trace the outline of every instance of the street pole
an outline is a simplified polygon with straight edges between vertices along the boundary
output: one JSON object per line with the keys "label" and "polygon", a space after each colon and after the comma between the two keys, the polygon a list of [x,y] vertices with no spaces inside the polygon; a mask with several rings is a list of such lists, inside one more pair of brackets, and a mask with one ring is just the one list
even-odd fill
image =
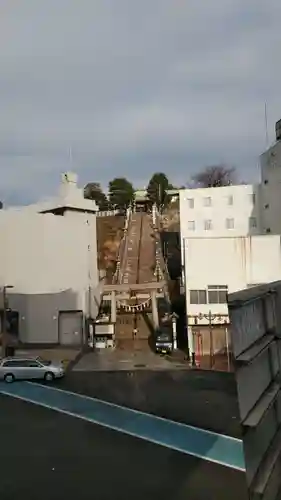
{"label": "street pole", "polygon": [[6,324],[7,320],[6,309],[6,288],[4,285],[2,293],[3,305],[3,315],[2,334],[2,355],[3,359],[6,355],[7,337],[7,331]]}
{"label": "street pole", "polygon": [[230,371],[230,357],[229,342],[228,327],[226,323],[225,330],[226,343],[227,359],[227,363],[228,371]]}
{"label": "street pole", "polygon": [[14,287],[10,285],[4,285],[2,289],[3,310],[3,314],[2,335],[2,357],[6,357],[6,349],[8,344],[7,331],[7,289],[10,289]]}

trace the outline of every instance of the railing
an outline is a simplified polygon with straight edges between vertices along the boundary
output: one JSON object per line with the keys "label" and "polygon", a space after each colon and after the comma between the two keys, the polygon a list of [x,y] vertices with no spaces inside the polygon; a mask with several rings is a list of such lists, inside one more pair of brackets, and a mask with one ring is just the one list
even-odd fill
{"label": "railing", "polygon": [[170,300],[168,288],[168,283],[170,280],[167,264],[163,256],[162,249],[161,240],[159,236],[160,225],[161,225],[160,221],[160,217],[155,205],[152,210],[152,224],[154,229],[155,235],[155,274],[159,280],[164,280],[167,284],[164,288],[164,294],[169,303]]}
{"label": "railing", "polygon": [[128,243],[127,232],[128,234],[128,229],[132,214],[132,210],[128,207],[126,214],[126,216],[124,226],[122,239],[121,239],[118,251],[117,261],[116,266],[116,270],[113,276],[112,283],[113,284],[121,283],[122,279],[123,265],[124,259],[127,251]]}
{"label": "railing", "polygon": [[110,216],[121,215],[123,212],[120,210],[110,210],[108,211],[97,211],[96,214],[97,217],[106,217]]}
{"label": "railing", "polygon": [[281,282],[279,281],[230,294],[228,299],[231,339],[234,363],[243,440],[246,475],[250,499],[264,499],[276,500],[281,484],[281,321]]}

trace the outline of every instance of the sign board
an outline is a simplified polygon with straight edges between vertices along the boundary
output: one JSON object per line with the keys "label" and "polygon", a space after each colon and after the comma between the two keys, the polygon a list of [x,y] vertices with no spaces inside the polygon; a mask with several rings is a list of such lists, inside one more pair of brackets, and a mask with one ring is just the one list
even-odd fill
{"label": "sign board", "polygon": [[109,335],[113,336],[114,334],[114,324],[108,323],[103,323],[105,324],[100,323],[95,325],[95,336],[102,336]]}
{"label": "sign board", "polygon": [[275,282],[267,285],[257,286],[228,295],[228,303],[230,323],[230,330],[239,407],[242,430],[247,482],[249,490],[249,499],[254,500],[276,500],[281,484],[281,393],[280,386],[281,366],[280,361],[281,331],[279,327],[279,310],[281,310],[281,282]]}

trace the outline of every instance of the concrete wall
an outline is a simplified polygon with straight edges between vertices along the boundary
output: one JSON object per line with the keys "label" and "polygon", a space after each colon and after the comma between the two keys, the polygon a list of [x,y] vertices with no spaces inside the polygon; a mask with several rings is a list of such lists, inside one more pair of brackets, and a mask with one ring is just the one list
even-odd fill
{"label": "concrete wall", "polygon": [[24,294],[12,293],[8,294],[9,306],[14,310],[19,311],[19,337],[22,342],[27,343],[59,343],[59,311],[75,310],[79,309],[79,295],[72,290],[67,290],[62,292],[46,294]]}
{"label": "concrete wall", "polygon": [[276,143],[264,153],[260,157],[261,174],[262,210],[262,232],[276,234],[281,234],[281,141]]}
{"label": "concrete wall", "polygon": [[96,215],[72,211],[66,212],[64,216],[56,216],[52,214],[39,214],[31,210],[16,211],[2,210],[0,214],[0,232],[2,236],[0,248],[0,285],[11,285],[15,288],[9,292],[9,306],[19,311],[20,327],[20,334],[24,342],[57,342],[58,334],[57,318],[59,310],[81,310],[93,317],[97,314],[100,300],[100,288],[97,265]]}
{"label": "concrete wall", "polygon": [[227,304],[190,304],[190,290],[206,290],[209,285],[227,285],[229,293],[246,288],[250,285],[262,284],[281,279],[281,259],[280,236],[275,235],[263,236],[253,236],[221,238],[190,238],[186,240],[185,250],[186,272],[185,278],[186,288],[187,311],[189,315],[206,314],[210,311],[214,314],[228,314]]}

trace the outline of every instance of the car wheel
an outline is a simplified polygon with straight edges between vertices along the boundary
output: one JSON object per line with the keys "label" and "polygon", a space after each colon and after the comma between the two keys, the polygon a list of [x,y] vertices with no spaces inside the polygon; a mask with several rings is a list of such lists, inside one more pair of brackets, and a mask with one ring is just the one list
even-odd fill
{"label": "car wheel", "polygon": [[46,372],[44,376],[45,381],[46,381],[50,382],[53,381],[54,377],[54,374],[51,372]]}
{"label": "car wheel", "polygon": [[5,382],[10,383],[14,382],[15,378],[15,376],[11,373],[7,373],[6,375],[5,373],[4,380]]}

